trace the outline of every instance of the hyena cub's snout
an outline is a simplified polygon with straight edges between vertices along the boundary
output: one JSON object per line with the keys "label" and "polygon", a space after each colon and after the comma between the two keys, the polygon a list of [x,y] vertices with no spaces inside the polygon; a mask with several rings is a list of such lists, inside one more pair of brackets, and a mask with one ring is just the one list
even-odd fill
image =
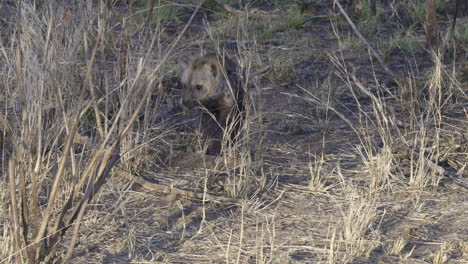
{"label": "hyena cub's snout", "polygon": [[203,106],[206,99],[210,98],[210,97],[207,93],[207,89],[211,89],[211,86],[206,84],[193,84],[187,83],[189,84],[182,84],[182,89],[181,104],[187,108],[190,109],[196,106]]}
{"label": "hyena cub's snout", "polygon": [[214,54],[209,54],[194,59],[182,62],[182,69],[180,77],[182,88],[181,103],[184,107],[189,109],[198,106],[202,106],[208,113],[205,112],[202,116],[202,121],[204,132],[204,136],[208,141],[208,145],[207,154],[212,155],[220,154],[224,132],[225,129],[231,124],[232,120],[236,120],[235,129],[230,128],[231,139],[236,134],[239,126],[239,119],[242,115],[242,111],[244,110],[243,99],[244,94],[240,82],[237,64],[226,58],[225,59],[219,58]]}

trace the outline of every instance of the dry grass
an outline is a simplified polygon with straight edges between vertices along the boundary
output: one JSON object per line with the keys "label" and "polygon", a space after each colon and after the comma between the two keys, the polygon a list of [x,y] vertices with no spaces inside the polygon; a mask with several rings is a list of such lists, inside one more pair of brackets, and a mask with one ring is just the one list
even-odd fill
{"label": "dry grass", "polygon": [[[155,1],[153,6],[128,5],[127,1],[116,1],[115,5],[92,1],[65,6],[55,1],[20,1],[17,6],[6,4],[18,11],[12,23],[1,23],[0,68],[0,133],[1,152],[0,197],[0,263],[378,263],[465,263],[468,254],[467,237],[468,206],[465,200],[467,185],[467,100],[466,77],[462,75],[464,54],[459,42],[441,39],[437,49],[386,63],[395,73],[391,76],[381,68],[355,38],[336,25],[310,19],[298,9],[293,12],[300,21],[297,27],[287,25],[288,17],[274,21],[210,13],[203,4],[181,5],[177,2]],[[247,96],[245,118],[236,140],[224,140],[222,156],[202,156],[206,147],[198,129],[200,109],[180,116],[178,103],[180,91],[177,86],[177,58],[190,53],[202,53],[213,51],[238,61]],[[223,132],[229,136],[235,125],[231,123]],[[412,28],[411,37],[424,34]],[[395,53],[396,46],[385,52]]]}

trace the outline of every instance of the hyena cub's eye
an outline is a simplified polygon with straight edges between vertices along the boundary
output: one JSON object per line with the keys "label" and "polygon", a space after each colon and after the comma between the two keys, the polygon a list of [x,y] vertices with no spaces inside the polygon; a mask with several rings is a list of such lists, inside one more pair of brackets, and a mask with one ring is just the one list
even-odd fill
{"label": "hyena cub's eye", "polygon": [[203,86],[201,85],[195,85],[195,89],[198,91],[202,90]]}

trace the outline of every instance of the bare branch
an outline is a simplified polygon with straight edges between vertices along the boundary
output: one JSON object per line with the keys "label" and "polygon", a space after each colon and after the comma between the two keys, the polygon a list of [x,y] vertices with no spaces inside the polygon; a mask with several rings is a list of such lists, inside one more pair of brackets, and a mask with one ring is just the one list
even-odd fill
{"label": "bare branch", "polygon": [[199,200],[204,200],[205,202],[224,203],[230,203],[240,205],[242,200],[238,199],[219,196],[183,190],[177,188],[159,184],[149,182],[142,178],[131,174],[131,173],[119,169],[118,174],[133,182],[134,182],[149,190],[164,194],[174,194],[183,197]]}
{"label": "bare branch", "polygon": [[233,14],[250,17],[255,18],[279,18],[282,16],[275,14],[271,14],[267,13],[264,11],[258,11],[254,13],[252,12],[244,11],[237,9],[234,8],[218,0],[209,0],[224,9],[226,11]]}
{"label": "bare branch", "polygon": [[378,54],[372,47],[369,43],[362,35],[355,25],[349,17],[346,12],[341,5],[337,0],[335,0],[334,4],[338,7],[341,13],[345,18],[355,33],[358,37],[367,47],[370,51],[371,53],[377,60],[382,67],[392,78],[396,80],[396,76],[393,71],[390,70],[384,62],[383,60]]}

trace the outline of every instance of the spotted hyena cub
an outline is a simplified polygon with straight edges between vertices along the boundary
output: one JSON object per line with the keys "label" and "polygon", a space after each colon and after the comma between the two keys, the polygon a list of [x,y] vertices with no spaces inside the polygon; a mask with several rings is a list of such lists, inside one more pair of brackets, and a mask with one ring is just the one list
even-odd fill
{"label": "spotted hyena cub", "polygon": [[204,136],[208,142],[207,155],[217,155],[221,153],[223,136],[228,134],[230,138],[225,138],[232,140],[236,137],[242,121],[242,114],[244,110],[244,92],[241,84],[238,66],[235,62],[227,58],[222,58],[214,54],[208,54],[194,59],[187,59],[181,62],[182,68],[180,79],[182,86],[181,104],[185,107],[190,109],[196,106],[200,106],[204,108],[202,116],[202,127]]}

